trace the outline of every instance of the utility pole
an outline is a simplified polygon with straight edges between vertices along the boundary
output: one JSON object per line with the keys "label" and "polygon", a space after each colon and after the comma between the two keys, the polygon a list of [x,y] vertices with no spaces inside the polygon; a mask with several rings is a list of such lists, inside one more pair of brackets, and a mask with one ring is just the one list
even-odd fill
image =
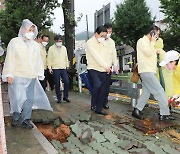
{"label": "utility pole", "polygon": [[87,41],[89,39],[89,35],[88,24],[88,16],[86,14],[86,20],[87,32]]}

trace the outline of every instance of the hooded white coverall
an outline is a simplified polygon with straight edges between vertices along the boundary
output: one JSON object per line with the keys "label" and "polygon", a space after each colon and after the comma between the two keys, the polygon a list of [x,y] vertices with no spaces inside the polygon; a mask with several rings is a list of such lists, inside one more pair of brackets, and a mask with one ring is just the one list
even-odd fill
{"label": "hooded white coverall", "polygon": [[[12,84],[8,84],[8,92],[10,100],[11,113],[16,114],[16,116],[20,116],[17,118],[21,118],[22,122],[27,119],[30,119],[32,111],[33,103],[35,108],[41,108],[49,110],[53,110],[52,109],[47,98],[46,94],[42,92],[43,90],[38,80],[43,80],[44,78],[44,69],[40,52],[39,44],[36,42],[34,40],[38,33],[37,27],[30,20],[26,19],[22,21],[22,25],[19,31],[18,37],[12,39],[9,43],[7,49],[7,53],[3,70],[2,78],[5,82],[7,81],[7,77],[11,77],[13,78],[13,82]],[[30,27],[31,27],[34,26],[34,35],[32,39],[26,39],[25,35]],[[42,101],[46,100],[46,102],[45,103]]]}

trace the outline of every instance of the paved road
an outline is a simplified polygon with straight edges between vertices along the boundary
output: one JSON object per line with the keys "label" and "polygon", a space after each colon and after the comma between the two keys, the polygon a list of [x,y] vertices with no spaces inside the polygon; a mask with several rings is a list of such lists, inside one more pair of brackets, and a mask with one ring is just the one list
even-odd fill
{"label": "paved road", "polygon": [[[55,100],[55,94],[49,91],[47,94],[52,105],[54,109],[54,117],[50,114],[52,116],[44,115],[44,119],[42,118],[38,118],[41,111],[35,111],[33,115],[34,121],[40,121],[46,123],[54,118],[60,117],[61,123],[68,125],[71,129],[71,133],[67,140],[68,142],[63,143],[53,142],[54,146],[59,147],[59,152],[71,152],[75,150],[78,153],[139,153],[143,152],[152,153],[168,153],[173,150],[174,153],[179,153],[180,133],[179,120],[180,116],[179,114],[173,113],[177,118],[174,122],[159,122],[158,118],[158,114],[159,110],[153,106],[148,107],[144,109],[143,114],[145,120],[137,120],[131,117],[132,108],[127,98],[118,98],[114,97],[114,100],[109,101],[110,109],[105,111],[109,113],[109,115],[104,117],[96,114],[90,110],[90,95],[86,93],[81,94],[76,92],[71,92],[70,97],[71,103],[67,103],[57,104]],[[81,124],[84,128],[90,128],[95,139],[96,140],[84,146],[77,140],[80,136],[83,130]],[[114,149],[109,147],[113,147],[117,150],[112,151]]]}
{"label": "paved road", "polygon": [[[67,103],[57,104],[55,98],[55,92],[47,92],[47,94],[54,110],[53,112],[38,110],[33,111],[32,119],[38,125],[45,124],[44,127],[52,128],[52,126],[58,127],[60,123],[61,129],[55,129],[57,134],[59,130],[63,131],[62,127],[65,128],[64,124],[69,127],[65,130],[70,130],[65,142],[60,142],[57,140],[52,140],[47,137],[57,150],[60,153],[76,153],[95,154],[93,153],[108,154],[115,153],[121,154],[131,153],[136,154],[140,153],[171,154],[180,154],[180,124],[179,122],[180,114],[173,113],[177,118],[177,120],[170,122],[158,122],[158,109],[150,106],[144,109],[143,114],[145,120],[137,120],[131,117],[132,108],[129,102],[129,99],[124,98],[120,98],[109,101],[110,109],[106,111],[110,114],[107,116],[99,116],[90,110],[90,96],[87,92],[82,94],[75,92],[70,92],[70,97],[71,103]],[[33,130],[25,130],[21,128],[15,129],[10,127],[9,117],[6,121],[6,126],[7,148],[9,154],[23,154],[30,153],[39,154],[48,153],[46,151],[33,134]],[[84,131],[89,128],[91,131],[93,139],[86,144],[82,144],[79,139]]]}

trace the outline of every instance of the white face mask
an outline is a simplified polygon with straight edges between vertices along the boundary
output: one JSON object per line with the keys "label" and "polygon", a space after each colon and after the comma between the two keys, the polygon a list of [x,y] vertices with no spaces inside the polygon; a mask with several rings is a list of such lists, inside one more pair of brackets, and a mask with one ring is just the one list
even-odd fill
{"label": "white face mask", "polygon": [[62,46],[62,42],[57,42],[55,43],[57,47],[61,47]]}
{"label": "white face mask", "polygon": [[25,37],[29,40],[32,40],[34,35],[34,33],[32,32],[27,32],[29,33],[25,33]]}
{"label": "white face mask", "polygon": [[105,41],[105,38],[101,37],[97,39],[99,43],[101,43]]}
{"label": "white face mask", "polygon": [[42,42],[42,44],[45,48],[48,43],[49,42],[47,42]]}
{"label": "white face mask", "polygon": [[111,34],[109,32],[107,35],[107,38],[110,38],[111,36]]}

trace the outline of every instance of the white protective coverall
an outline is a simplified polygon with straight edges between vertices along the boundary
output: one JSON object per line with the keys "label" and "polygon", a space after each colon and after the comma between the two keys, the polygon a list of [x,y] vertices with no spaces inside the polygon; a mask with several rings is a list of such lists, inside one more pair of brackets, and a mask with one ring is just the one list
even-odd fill
{"label": "white protective coverall", "polygon": [[[38,43],[34,41],[34,40],[38,33],[37,26],[33,24],[30,20],[24,19],[21,27],[19,31],[18,37],[12,39],[9,43],[7,49],[7,53],[3,70],[2,77],[3,81],[7,82],[7,77],[13,77],[13,83],[8,85],[8,92],[10,100],[11,113],[17,112],[17,113],[21,114],[21,120],[31,119],[32,108],[37,109],[53,110],[46,95],[44,91],[39,82],[39,80],[44,80],[44,69],[40,53],[40,49]],[[30,27],[34,26],[34,30],[35,29],[33,38],[29,40],[26,39],[25,34]]]}

